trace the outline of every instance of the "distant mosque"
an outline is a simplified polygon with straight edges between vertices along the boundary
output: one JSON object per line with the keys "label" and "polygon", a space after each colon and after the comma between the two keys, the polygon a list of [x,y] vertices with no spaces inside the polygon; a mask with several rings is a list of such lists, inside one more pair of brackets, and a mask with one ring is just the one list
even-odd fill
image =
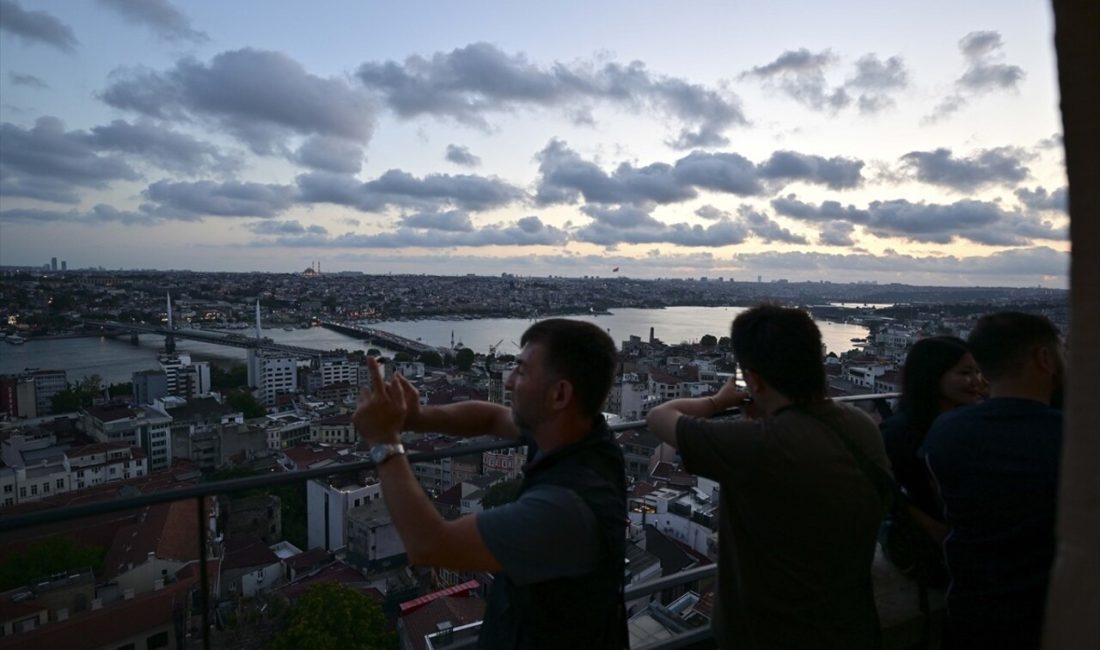
{"label": "distant mosque", "polygon": [[320,263],[321,262],[317,261],[303,271],[302,270],[302,277],[313,278],[321,276],[321,270]]}

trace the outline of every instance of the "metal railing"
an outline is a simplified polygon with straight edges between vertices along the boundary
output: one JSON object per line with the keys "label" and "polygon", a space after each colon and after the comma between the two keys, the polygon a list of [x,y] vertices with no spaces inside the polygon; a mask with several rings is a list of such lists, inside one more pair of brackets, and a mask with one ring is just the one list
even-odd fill
{"label": "metal railing", "polygon": [[[207,536],[208,517],[205,506],[206,497],[235,492],[287,485],[313,479],[349,474],[373,469],[376,465],[371,459],[319,468],[212,482],[159,492],[9,516],[0,517],[0,533],[90,516],[112,513],[187,499],[196,499],[199,534],[200,600],[204,650],[211,649],[210,595],[209,590]],[[686,570],[627,588],[624,596],[628,602],[668,588],[715,576],[717,565],[711,564]],[[408,460],[412,464],[525,446],[527,441],[498,440],[487,442],[460,444],[441,450],[409,453]],[[644,646],[644,650],[672,650],[711,638],[708,626]],[[883,418],[891,412],[887,401],[898,396],[896,392],[835,397],[834,402],[871,402]],[[613,432],[647,428],[644,420],[612,423],[608,428]],[[740,409],[734,408],[714,415],[720,417],[737,415]],[[454,645],[455,649],[467,646],[463,643]]]}

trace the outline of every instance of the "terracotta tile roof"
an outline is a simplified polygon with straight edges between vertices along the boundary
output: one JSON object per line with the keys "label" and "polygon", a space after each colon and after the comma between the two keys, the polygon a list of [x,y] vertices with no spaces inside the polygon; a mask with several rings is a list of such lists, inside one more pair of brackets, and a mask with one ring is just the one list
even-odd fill
{"label": "terracotta tile roof", "polygon": [[223,571],[237,569],[267,566],[278,563],[280,559],[259,538],[253,537],[241,537],[228,540],[222,565]]}
{"label": "terracotta tile roof", "polygon": [[108,422],[136,417],[139,413],[125,405],[113,404],[90,407],[86,409],[87,413],[103,422]]}
{"label": "terracotta tile roof", "polygon": [[66,621],[51,623],[30,632],[0,638],[0,648],[18,647],[33,648],[87,648],[114,647],[116,642],[174,623],[174,612],[186,607],[188,593],[198,581],[198,573],[193,571],[191,576],[178,575],[180,579],[160,590],[147,593],[129,600],[118,601],[98,610],[93,610],[73,616]]}
{"label": "terracotta tile roof", "polygon": [[284,564],[288,567],[296,571],[300,571],[321,565],[331,560],[331,556],[328,551],[322,548],[314,548],[284,560]]}
{"label": "terracotta tile roof", "polygon": [[350,586],[371,597],[381,604],[384,600],[384,596],[375,588],[370,586],[369,581],[357,570],[342,562],[338,561],[325,567],[316,573],[303,577],[275,590],[291,600],[295,600],[305,593],[308,588],[314,584],[329,582],[333,582]]}
{"label": "terracotta tile roof", "polygon": [[483,620],[485,609],[485,601],[478,597],[457,597],[449,596],[438,599],[403,617],[405,629],[411,647],[415,650],[424,650],[426,646],[424,636],[438,631],[437,624],[448,621],[455,627]]}
{"label": "terracotta tile roof", "polygon": [[78,457],[102,453],[112,450],[127,449],[131,446],[124,442],[108,442],[106,443],[95,443],[76,447],[72,447],[66,450],[66,454],[70,459]]}

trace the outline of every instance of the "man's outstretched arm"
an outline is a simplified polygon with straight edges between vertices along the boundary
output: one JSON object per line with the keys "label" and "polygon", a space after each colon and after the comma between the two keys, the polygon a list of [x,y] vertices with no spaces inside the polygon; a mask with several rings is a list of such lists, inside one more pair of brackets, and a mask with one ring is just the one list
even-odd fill
{"label": "man's outstretched arm", "polygon": [[[440,566],[461,570],[501,571],[501,566],[487,548],[477,527],[475,516],[468,516],[452,521],[445,521],[432,504],[417,481],[407,458],[402,455],[385,460],[377,469],[388,511],[405,546],[410,562],[414,564]],[[383,381],[377,363],[372,359],[367,359],[375,390],[364,391],[353,419],[357,430],[372,444],[395,444],[400,442],[400,432],[407,415],[406,391],[398,374],[389,384]]]}
{"label": "man's outstretched arm", "polygon": [[420,406],[419,401],[419,393],[405,377],[395,374],[395,379],[404,396],[407,409],[403,429],[420,432],[430,432],[462,437],[474,437],[487,434],[505,438],[518,438],[520,433],[512,418],[510,409],[501,405],[482,401],[469,401],[437,406]]}
{"label": "man's outstretched arm", "polygon": [[677,422],[681,416],[707,417],[742,404],[750,396],[745,392],[739,390],[732,378],[712,396],[693,398],[682,398],[669,401],[655,407],[647,414],[646,421],[648,429],[662,441],[674,447],[678,447],[676,434]]}

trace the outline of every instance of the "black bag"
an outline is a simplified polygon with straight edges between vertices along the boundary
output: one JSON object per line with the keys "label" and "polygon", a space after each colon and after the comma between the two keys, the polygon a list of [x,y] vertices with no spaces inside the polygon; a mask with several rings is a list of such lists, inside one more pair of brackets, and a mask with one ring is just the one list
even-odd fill
{"label": "black bag", "polygon": [[911,509],[916,508],[899,488],[891,509],[884,520],[879,532],[879,542],[886,558],[904,575],[923,585],[935,588],[945,587],[948,581],[948,574],[940,544],[921,527],[912,514]]}

